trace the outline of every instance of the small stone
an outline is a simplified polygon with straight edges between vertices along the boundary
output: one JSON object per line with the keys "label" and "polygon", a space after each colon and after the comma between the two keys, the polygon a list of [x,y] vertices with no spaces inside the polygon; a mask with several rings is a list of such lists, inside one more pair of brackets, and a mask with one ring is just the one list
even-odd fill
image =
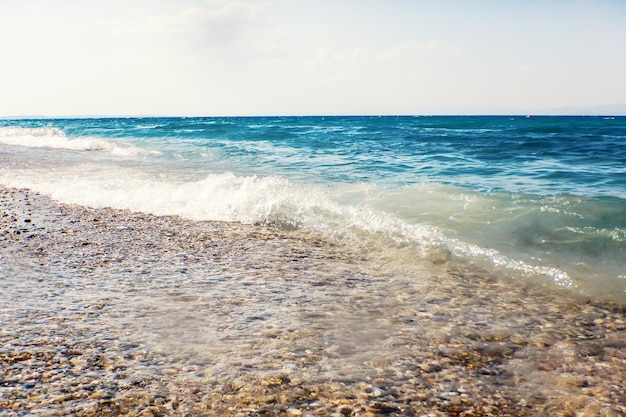
{"label": "small stone", "polygon": [[549,363],[547,362],[539,362],[541,363],[537,364],[537,369],[543,371],[552,371],[556,368]]}
{"label": "small stone", "polygon": [[517,333],[510,335],[510,342],[517,345],[526,345],[527,343],[527,338],[522,335],[518,333]]}

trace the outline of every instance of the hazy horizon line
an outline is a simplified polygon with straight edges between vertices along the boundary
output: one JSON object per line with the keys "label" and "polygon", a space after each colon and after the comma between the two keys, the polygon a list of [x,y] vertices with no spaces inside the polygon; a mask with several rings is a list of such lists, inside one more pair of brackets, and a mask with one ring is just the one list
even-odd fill
{"label": "hazy horizon line", "polygon": [[54,115],[56,116],[37,115],[0,116],[0,120],[46,120],[69,119],[103,119],[166,118],[192,119],[201,118],[252,118],[275,117],[375,117],[525,117],[529,118],[534,117],[626,117],[626,113],[582,113],[578,114],[542,113],[500,113],[496,114],[482,113],[453,113],[445,114],[441,113],[403,114],[394,114],[390,113],[378,114],[367,114],[260,114],[256,115],[252,114],[230,115],[168,115],[162,114],[146,115],[138,114],[116,115]]}
{"label": "hazy horizon line", "polygon": [[476,106],[464,109],[456,106],[451,106],[427,109],[410,113],[328,113],[324,114],[320,113],[300,114],[296,113],[240,114],[143,114],[139,113],[131,114],[84,114],[62,115],[28,114],[14,115],[0,115],[1,120],[36,119],[123,118],[159,118],[238,117],[366,117],[370,116],[399,117],[457,116],[561,116],[578,116],[619,117],[626,116],[626,103],[591,106],[576,106],[534,110],[526,110],[515,108],[484,106]]}

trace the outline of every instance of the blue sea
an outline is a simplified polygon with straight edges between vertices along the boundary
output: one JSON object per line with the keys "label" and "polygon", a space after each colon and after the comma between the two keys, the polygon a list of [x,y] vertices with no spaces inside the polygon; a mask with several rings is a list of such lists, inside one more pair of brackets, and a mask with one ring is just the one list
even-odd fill
{"label": "blue sea", "polygon": [[97,118],[0,120],[0,185],[29,188],[66,203],[133,210],[158,215],[176,215],[194,220],[211,220],[268,225],[311,232],[342,245],[360,245],[384,252],[398,264],[427,259],[475,269],[507,280],[568,289],[586,297],[626,302],[626,117],[534,117],[512,116],[351,117]]}

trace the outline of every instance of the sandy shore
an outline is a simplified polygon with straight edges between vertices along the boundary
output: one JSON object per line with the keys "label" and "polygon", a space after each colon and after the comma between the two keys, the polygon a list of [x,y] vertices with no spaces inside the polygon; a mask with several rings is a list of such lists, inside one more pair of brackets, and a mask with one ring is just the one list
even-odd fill
{"label": "sandy shore", "polygon": [[414,263],[403,269],[386,267],[385,255],[368,248],[345,248],[300,232],[237,224],[187,221],[183,219],[58,204],[45,197],[25,190],[0,189],[0,415],[279,416],[335,415],[340,416],[621,416],[626,415],[626,309],[622,306],[579,299],[566,293],[516,284],[448,264]]}

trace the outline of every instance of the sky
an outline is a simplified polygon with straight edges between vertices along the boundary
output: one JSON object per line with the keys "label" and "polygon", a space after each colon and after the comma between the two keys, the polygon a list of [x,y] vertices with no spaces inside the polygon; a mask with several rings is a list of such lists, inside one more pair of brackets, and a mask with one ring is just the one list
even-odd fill
{"label": "sky", "polygon": [[170,115],[175,116],[389,114],[529,114],[593,112],[601,109],[626,115],[626,0],[457,0],[92,0],[0,0],[0,116]]}

